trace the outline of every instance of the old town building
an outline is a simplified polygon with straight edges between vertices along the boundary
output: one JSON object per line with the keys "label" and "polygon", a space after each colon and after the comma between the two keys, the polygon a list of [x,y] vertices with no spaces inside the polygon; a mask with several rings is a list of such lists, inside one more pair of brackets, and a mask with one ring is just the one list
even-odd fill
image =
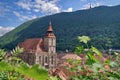
{"label": "old town building", "polygon": [[56,60],[57,61],[56,57],[57,59],[56,46],[56,37],[54,33],[53,34],[53,30],[52,27],[51,22],[48,27],[46,35],[45,35],[44,39],[40,38],[36,38],[28,39],[24,41],[18,45],[20,48],[24,48],[24,51],[20,56],[24,61],[31,65],[36,64],[40,64],[40,65],[50,69],[51,68],[55,68],[57,64]]}

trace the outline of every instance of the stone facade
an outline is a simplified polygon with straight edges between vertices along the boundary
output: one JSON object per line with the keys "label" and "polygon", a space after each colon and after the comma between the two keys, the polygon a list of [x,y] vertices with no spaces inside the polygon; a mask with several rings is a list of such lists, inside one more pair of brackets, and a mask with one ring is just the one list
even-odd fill
{"label": "stone facade", "polygon": [[31,65],[36,64],[40,64],[40,65],[45,67],[49,69],[54,68],[57,66],[57,62],[55,61],[57,61],[56,46],[56,37],[53,32],[52,26],[51,23],[48,27],[47,33],[46,34],[44,38],[44,40],[41,38],[36,38],[28,39],[24,41],[18,45],[20,48],[24,48],[24,51],[20,56],[24,61]]}

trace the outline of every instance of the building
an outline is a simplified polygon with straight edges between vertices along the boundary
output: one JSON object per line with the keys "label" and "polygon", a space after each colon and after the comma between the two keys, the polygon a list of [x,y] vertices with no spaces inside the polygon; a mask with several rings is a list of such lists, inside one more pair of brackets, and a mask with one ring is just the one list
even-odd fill
{"label": "building", "polygon": [[56,47],[56,37],[54,33],[53,34],[53,30],[52,27],[51,22],[48,27],[47,32],[44,38],[45,39],[40,38],[36,38],[28,39],[24,41],[18,45],[20,48],[24,48],[24,51],[20,56],[24,61],[31,65],[36,64],[40,64],[40,65],[45,67],[49,69],[54,68],[57,66],[57,61],[56,63],[57,58]]}

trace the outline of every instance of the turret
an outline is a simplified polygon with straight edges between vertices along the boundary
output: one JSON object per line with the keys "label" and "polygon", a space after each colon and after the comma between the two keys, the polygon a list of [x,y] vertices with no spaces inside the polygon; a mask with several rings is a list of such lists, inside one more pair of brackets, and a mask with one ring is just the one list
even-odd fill
{"label": "turret", "polygon": [[54,33],[53,34],[53,30],[51,22],[50,23],[48,27],[47,32],[44,38],[44,44],[45,50],[49,52],[50,53],[56,53],[56,37]]}

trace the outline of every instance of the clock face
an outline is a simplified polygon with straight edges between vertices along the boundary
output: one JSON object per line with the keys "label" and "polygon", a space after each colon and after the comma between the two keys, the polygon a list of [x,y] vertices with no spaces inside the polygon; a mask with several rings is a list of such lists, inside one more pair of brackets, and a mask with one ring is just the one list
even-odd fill
{"label": "clock face", "polygon": [[51,45],[50,50],[53,51],[54,49],[53,45],[52,47]]}

